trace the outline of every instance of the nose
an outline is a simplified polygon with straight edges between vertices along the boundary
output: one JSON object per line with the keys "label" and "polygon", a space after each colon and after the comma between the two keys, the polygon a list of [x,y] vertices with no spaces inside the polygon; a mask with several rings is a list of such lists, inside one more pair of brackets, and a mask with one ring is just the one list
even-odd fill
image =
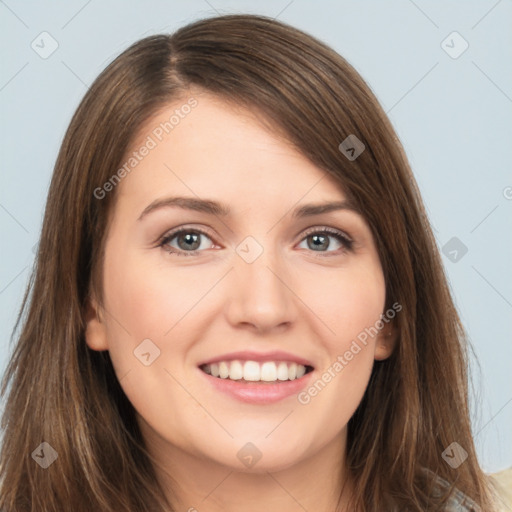
{"label": "nose", "polygon": [[229,297],[226,306],[225,313],[230,324],[236,327],[244,326],[260,334],[277,330],[281,330],[292,324],[297,316],[297,298],[293,292],[290,274],[280,260],[267,250],[262,253],[253,263],[248,263],[235,254],[234,270],[229,277],[228,291]]}

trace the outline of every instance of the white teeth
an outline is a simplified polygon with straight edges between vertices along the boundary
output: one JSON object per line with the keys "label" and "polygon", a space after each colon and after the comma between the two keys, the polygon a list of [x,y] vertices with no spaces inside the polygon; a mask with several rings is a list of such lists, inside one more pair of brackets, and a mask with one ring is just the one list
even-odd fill
{"label": "white teeth", "polygon": [[265,362],[261,367],[261,380],[269,382],[274,381],[277,379],[277,373],[276,366],[274,362]]}
{"label": "white teeth", "polygon": [[229,377],[230,370],[229,365],[225,362],[219,362],[219,377],[224,379]]}
{"label": "white teeth", "polygon": [[305,373],[306,372],[306,368],[302,365],[297,365],[296,376],[297,379],[302,377]]}
{"label": "white teeth", "polygon": [[306,366],[292,362],[277,362],[269,361],[262,363],[251,361],[242,362],[238,360],[233,361],[224,361],[201,366],[202,370],[206,373],[218,378],[234,380],[241,380],[257,382],[260,381],[267,382],[271,382],[293,380],[300,378],[306,374]]}
{"label": "white teeth", "polygon": [[286,363],[284,362],[280,362],[277,368],[277,379],[282,381],[287,380],[288,380],[288,367]]}
{"label": "white teeth", "polygon": [[251,361],[246,361],[243,368],[243,375],[244,380],[249,381],[259,381],[261,376],[260,366],[257,362]]}
{"label": "white teeth", "polygon": [[243,368],[242,364],[238,361],[232,361],[230,367],[229,374],[229,378],[232,380],[240,380],[245,377],[244,376]]}

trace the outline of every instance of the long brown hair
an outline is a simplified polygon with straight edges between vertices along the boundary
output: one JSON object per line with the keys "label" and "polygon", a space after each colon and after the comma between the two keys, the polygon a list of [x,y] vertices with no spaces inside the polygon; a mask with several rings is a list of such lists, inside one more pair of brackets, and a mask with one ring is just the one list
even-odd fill
{"label": "long brown hair", "polygon": [[[115,190],[99,200],[93,192],[113,177],[143,124],[162,108],[194,87],[262,113],[270,128],[278,131],[317,166],[336,179],[350,199],[358,205],[374,235],[386,282],[386,309],[396,302],[403,307],[396,319],[399,332],[397,348],[388,360],[376,362],[363,400],[348,425],[347,467],[356,482],[354,510],[440,510],[455,486],[487,511],[492,510],[492,492],[478,462],[471,433],[468,406],[468,343],[451,297],[439,254],[409,163],[393,128],[370,88],[347,61],[320,41],[292,27],[261,15],[227,15],[197,21],[170,35],[155,35],[138,41],[116,58],[97,78],[78,107],[61,146],[50,187],[35,268],[15,328],[17,343],[3,380],[2,397],[9,390],[2,425],[5,430],[1,454],[0,509],[10,511],[124,511],[169,510],[135,420],[134,410],[120,386],[107,353],[90,350],[84,340],[84,308],[92,286],[101,298],[101,262],[109,213],[112,209]],[[455,440],[469,456],[456,470],[442,459],[443,451]],[[338,147],[349,135],[355,135],[366,147],[358,158],[349,160]],[[59,456],[46,470],[36,463],[37,450],[49,450],[47,442]],[[450,482],[450,488],[434,497],[434,475]]]}

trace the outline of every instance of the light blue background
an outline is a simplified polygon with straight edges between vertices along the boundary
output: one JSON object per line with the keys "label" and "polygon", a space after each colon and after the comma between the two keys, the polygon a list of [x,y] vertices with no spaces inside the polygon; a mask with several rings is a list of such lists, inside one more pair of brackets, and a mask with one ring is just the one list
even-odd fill
{"label": "light blue background", "polygon": [[[203,1],[79,1],[43,2],[10,0],[0,3],[0,37],[3,62],[0,79],[1,139],[0,215],[1,245],[0,292],[0,370],[3,374],[10,349],[9,338],[33,261],[33,247],[37,243],[48,186],[60,143],[72,115],[87,88],[106,65],[133,42],[153,33],[169,32],[200,17],[237,12],[261,13],[272,16],[315,35],[336,49],[364,76],[390,117],[404,145],[422,193],[440,248],[455,236],[467,246],[468,252],[455,263],[443,256],[456,303],[474,345],[481,367],[481,377],[474,364],[477,395],[473,400],[473,424],[480,459],[485,471],[494,472],[512,465],[512,338],[512,226],[512,170],[512,6],[510,1],[414,1],[410,0],[374,1]],[[42,31],[48,31],[60,46],[48,59],[42,59],[30,46]],[[449,57],[440,43],[455,30],[469,43],[469,48],[456,59]]]}

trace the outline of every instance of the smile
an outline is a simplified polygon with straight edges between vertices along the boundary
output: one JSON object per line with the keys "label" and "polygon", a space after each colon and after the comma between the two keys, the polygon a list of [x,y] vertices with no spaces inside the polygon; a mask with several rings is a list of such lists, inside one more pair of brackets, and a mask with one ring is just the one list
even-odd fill
{"label": "smile", "polygon": [[214,363],[201,365],[200,368],[203,372],[217,378],[245,382],[278,382],[291,381],[299,379],[312,370],[312,367],[293,362],[281,361],[270,361],[260,362],[249,360],[246,361],[234,360],[232,361],[221,361]]}

